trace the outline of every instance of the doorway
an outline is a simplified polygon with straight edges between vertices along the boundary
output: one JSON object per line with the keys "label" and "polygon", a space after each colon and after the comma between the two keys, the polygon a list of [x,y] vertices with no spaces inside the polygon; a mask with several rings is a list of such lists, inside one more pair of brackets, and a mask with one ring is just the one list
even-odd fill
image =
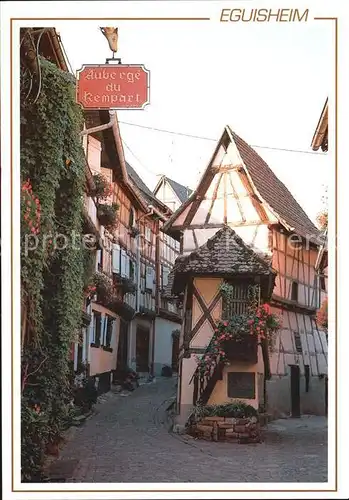
{"label": "doorway", "polygon": [[178,372],[179,352],[179,336],[176,335],[172,337],[172,371],[177,373]]}
{"label": "doorway", "polygon": [[120,328],[118,348],[117,361],[117,369],[121,369],[126,368],[127,364],[128,346],[128,323],[122,319],[120,319]]}
{"label": "doorway", "polygon": [[290,365],[291,371],[291,415],[294,419],[300,417],[301,412],[300,411],[300,369],[298,365]]}
{"label": "doorway", "polygon": [[149,373],[149,353],[150,333],[150,329],[145,327],[137,326],[136,335],[136,368],[137,372]]}

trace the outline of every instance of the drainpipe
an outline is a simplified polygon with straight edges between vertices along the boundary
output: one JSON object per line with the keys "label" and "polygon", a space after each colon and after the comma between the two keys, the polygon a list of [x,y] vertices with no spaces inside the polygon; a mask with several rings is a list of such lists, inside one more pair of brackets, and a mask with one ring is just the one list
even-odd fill
{"label": "drainpipe", "polygon": [[111,117],[111,120],[106,124],[105,124],[95,127],[81,131],[80,134],[81,136],[88,135],[90,134],[99,132],[113,127],[116,122],[116,113],[113,113]]}

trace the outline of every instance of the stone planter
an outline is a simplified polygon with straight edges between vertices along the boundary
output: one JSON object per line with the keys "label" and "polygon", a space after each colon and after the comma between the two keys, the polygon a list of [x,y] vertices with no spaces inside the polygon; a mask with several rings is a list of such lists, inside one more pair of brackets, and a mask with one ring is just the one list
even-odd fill
{"label": "stone planter", "polygon": [[222,417],[206,417],[190,427],[189,432],[191,435],[197,438],[212,441],[222,441],[238,443],[261,443],[261,438],[260,425],[257,417],[240,418]]}

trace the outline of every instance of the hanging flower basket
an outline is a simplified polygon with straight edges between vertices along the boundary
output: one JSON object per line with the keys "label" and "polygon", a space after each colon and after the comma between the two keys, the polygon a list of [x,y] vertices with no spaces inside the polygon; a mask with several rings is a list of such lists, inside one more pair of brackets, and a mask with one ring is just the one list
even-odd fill
{"label": "hanging flower basket", "polygon": [[26,230],[35,235],[39,234],[40,230],[41,207],[40,202],[38,197],[34,195],[31,183],[29,179],[22,184],[21,212],[22,218],[22,222]]}
{"label": "hanging flower basket", "polygon": [[97,215],[100,222],[103,226],[109,230],[113,230],[117,227],[118,221],[117,213],[119,208],[118,204],[114,203],[110,205],[106,204],[102,204],[98,203],[97,206]]}
{"label": "hanging flower basket", "polygon": [[91,283],[94,283],[90,286],[95,289],[94,291],[97,295],[97,301],[102,303],[106,305],[112,301],[115,293],[112,279],[106,274],[102,272],[97,272],[92,276]]}
{"label": "hanging flower basket", "polygon": [[94,185],[95,183],[95,188],[92,194],[98,199],[96,200],[105,200],[112,195],[113,191],[113,187],[112,185],[105,176],[99,173],[93,175]]}

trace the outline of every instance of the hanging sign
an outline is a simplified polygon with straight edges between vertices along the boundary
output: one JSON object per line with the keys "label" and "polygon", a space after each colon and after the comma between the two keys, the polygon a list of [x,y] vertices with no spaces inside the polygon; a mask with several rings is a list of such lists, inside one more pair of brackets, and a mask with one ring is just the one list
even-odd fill
{"label": "hanging sign", "polygon": [[113,109],[117,110],[128,109],[144,109],[149,102],[149,90],[150,72],[142,65],[104,64],[106,65],[84,65],[77,73],[76,101],[85,109]]}

